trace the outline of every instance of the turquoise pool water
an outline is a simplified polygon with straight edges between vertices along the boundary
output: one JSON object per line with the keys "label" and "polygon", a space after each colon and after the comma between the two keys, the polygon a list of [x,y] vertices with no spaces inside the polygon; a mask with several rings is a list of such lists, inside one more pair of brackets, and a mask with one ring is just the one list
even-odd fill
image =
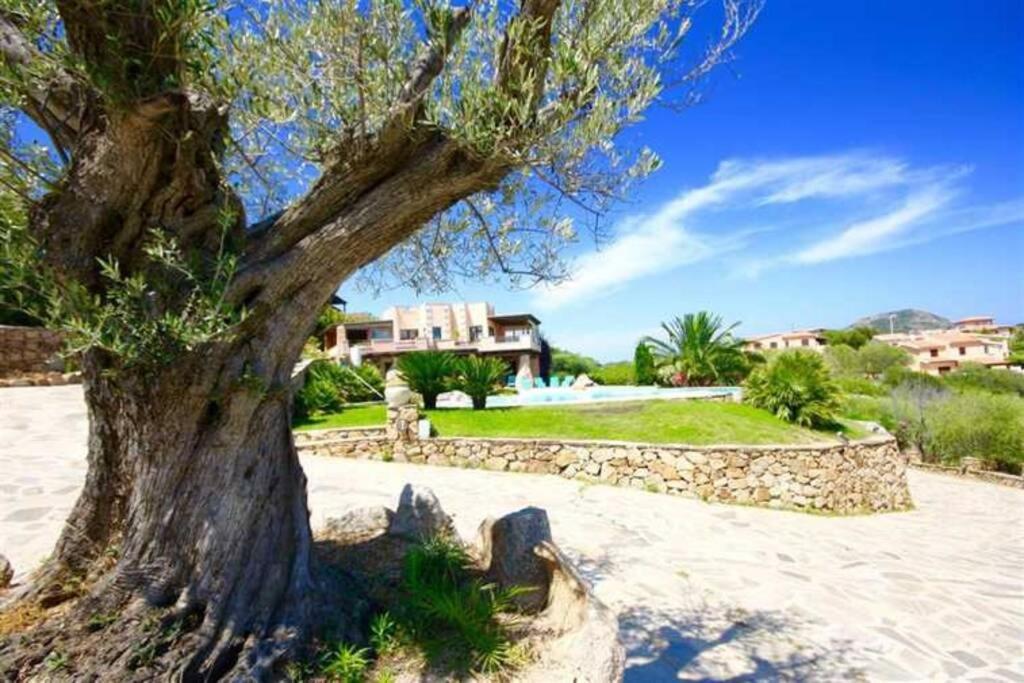
{"label": "turquoise pool water", "polygon": [[487,407],[504,407],[555,404],[564,404],[649,399],[669,399],[686,398],[695,399],[733,396],[741,391],[739,387],[692,387],[666,388],[646,386],[598,386],[581,390],[569,388],[541,388],[522,391],[515,395],[502,395],[488,396]]}

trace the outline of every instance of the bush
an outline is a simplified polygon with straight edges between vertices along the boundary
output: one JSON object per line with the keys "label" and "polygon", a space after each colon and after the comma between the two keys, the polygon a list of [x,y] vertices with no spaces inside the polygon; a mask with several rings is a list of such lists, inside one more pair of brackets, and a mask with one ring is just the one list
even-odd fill
{"label": "bush", "polygon": [[648,345],[641,341],[635,349],[633,366],[633,374],[636,384],[641,385],[652,385],[656,383],[657,379],[657,374],[653,355]]}
{"label": "bush", "polygon": [[832,346],[844,345],[854,349],[858,349],[870,342],[875,334],[875,330],[867,326],[855,327],[857,328],[838,330],[825,330],[824,335],[827,345]]}
{"label": "bush", "polygon": [[821,356],[813,351],[801,350],[788,350],[775,355],[766,364],[755,369],[746,381],[744,395],[748,403],[771,412],[781,419],[804,426],[819,428],[833,426],[839,404],[839,389],[833,381]]}
{"label": "bush", "polygon": [[1015,396],[990,394],[974,391],[947,395],[943,400],[934,401],[925,408],[924,421],[926,428],[924,443],[926,452],[946,462],[958,463],[962,457],[969,456],[993,462],[1006,471],[1019,472],[1024,461],[1024,400]]}
{"label": "bush", "polygon": [[560,374],[577,376],[581,374],[591,375],[599,369],[600,365],[595,359],[555,347],[551,347],[551,357],[550,374]]}
{"label": "bush", "polygon": [[887,388],[873,381],[862,377],[850,376],[841,376],[834,379],[836,384],[844,394],[855,394],[867,396],[887,396],[889,392]]}
{"label": "bush", "polygon": [[343,366],[329,360],[319,360],[311,363],[307,369],[304,385],[295,397],[295,413],[297,417],[304,418],[312,415],[335,412],[342,409],[345,404],[376,400],[383,397],[383,381],[377,369],[370,365],[364,365],[358,368]]}
{"label": "bush", "polygon": [[965,363],[955,371],[946,375],[943,379],[946,384],[952,388],[960,390],[978,390],[1000,394],[1013,394],[1024,397],[1024,374],[1018,373],[1003,369],[989,368],[983,365],[975,363]]}
{"label": "bush", "polygon": [[610,363],[602,366],[596,370],[590,377],[596,382],[603,385],[631,385],[635,383],[634,370],[633,364],[627,361],[615,363]]}
{"label": "bush", "polygon": [[417,351],[401,355],[398,360],[397,365],[399,371],[403,376],[411,389],[421,395],[426,409],[436,409],[437,396],[447,390],[456,365],[456,357],[450,353],[437,351]]}
{"label": "bush", "polygon": [[449,386],[465,393],[470,396],[474,410],[485,408],[487,396],[492,393],[509,371],[504,361],[493,357],[468,356],[458,360],[455,365],[455,374]]}
{"label": "bush", "polygon": [[866,344],[856,351],[860,374],[875,378],[882,376],[887,371],[894,367],[904,367],[909,364],[911,359],[910,355],[906,350],[883,343],[873,341]]}
{"label": "bush", "polygon": [[888,369],[883,373],[882,382],[886,387],[894,388],[903,385],[919,386],[923,388],[929,388],[937,390],[941,389],[945,386],[939,377],[925,373],[911,370],[901,366],[896,366]]}

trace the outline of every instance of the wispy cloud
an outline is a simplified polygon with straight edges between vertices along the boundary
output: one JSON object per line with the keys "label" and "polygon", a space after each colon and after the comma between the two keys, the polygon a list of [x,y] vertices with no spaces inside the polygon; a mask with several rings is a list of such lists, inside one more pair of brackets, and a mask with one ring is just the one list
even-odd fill
{"label": "wispy cloud", "polygon": [[[754,276],[769,268],[806,266],[903,247],[958,232],[1024,221],[1024,199],[994,205],[962,208],[954,206],[963,189],[960,185],[971,169],[960,166],[914,167],[902,159],[863,152],[841,154],[785,158],[723,161],[705,185],[683,191],[653,211],[628,216],[618,224],[614,238],[606,248],[577,257],[570,281],[538,292],[534,304],[540,308],[553,309],[614,291],[635,280],[727,254],[739,255],[741,275]],[[795,212],[803,229],[786,228],[785,239],[773,239],[766,245],[754,237],[775,231],[777,225],[793,226]],[[716,228],[725,216],[749,227],[742,230]],[[785,219],[776,215],[780,210],[789,212]]]}

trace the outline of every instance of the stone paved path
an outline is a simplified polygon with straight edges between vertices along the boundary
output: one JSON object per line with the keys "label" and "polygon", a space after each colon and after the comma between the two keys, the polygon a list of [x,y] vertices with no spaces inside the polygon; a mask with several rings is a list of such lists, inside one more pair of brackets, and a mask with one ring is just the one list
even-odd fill
{"label": "stone paved path", "polygon": [[[583,485],[553,477],[309,457],[303,460],[308,474],[313,526],[351,507],[380,503],[394,506],[401,486],[408,481],[433,487],[467,539],[485,515],[500,515],[530,504],[548,509],[556,539],[580,564],[599,596],[619,613],[621,634],[629,652],[627,682],[679,680],[1024,680],[1024,492],[914,471],[910,481],[917,508],[914,512],[849,518],[836,518],[703,503],[627,489]],[[0,389],[0,547],[22,575],[42,560],[50,549],[84,474],[85,410],[78,387]]]}

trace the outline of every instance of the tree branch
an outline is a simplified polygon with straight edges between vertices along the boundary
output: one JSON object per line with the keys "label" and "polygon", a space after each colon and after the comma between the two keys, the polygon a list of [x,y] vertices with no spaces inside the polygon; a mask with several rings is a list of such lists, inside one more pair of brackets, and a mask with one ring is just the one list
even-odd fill
{"label": "tree branch", "polygon": [[[52,63],[46,63],[47,58],[20,30],[13,19],[6,13],[0,11],[0,53],[6,66],[21,81],[18,85],[25,99],[23,110],[34,122],[49,133],[62,156],[66,156],[83,125],[83,117],[88,94],[80,83],[68,72]],[[47,78],[41,78],[33,71],[42,67],[50,74]]]}

